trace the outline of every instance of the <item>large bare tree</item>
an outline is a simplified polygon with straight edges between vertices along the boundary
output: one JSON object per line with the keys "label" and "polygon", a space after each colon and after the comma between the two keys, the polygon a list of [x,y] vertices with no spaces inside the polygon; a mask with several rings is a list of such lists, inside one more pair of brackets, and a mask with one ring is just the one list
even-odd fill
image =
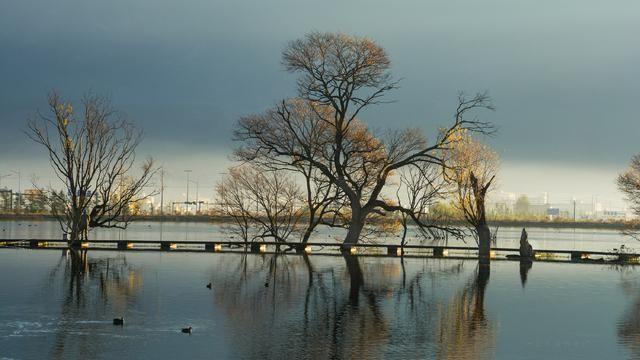
{"label": "large bare tree", "polygon": [[450,150],[446,151],[447,164],[445,172],[446,177],[454,185],[454,206],[461,212],[477,240],[479,249],[479,257],[482,262],[489,261],[492,236],[487,220],[485,208],[486,196],[495,184],[494,180],[498,171],[499,163],[498,155],[490,147],[471,135],[462,132],[458,134],[459,138]]}
{"label": "large bare tree", "polygon": [[[419,129],[387,132],[381,136],[375,136],[358,116],[367,107],[385,102],[384,95],[398,86],[390,74],[390,62],[385,51],[371,40],[342,34],[313,32],[301,39],[289,43],[283,53],[283,63],[287,70],[298,74],[298,101],[306,101],[318,118],[312,122],[303,122],[304,127],[296,126],[300,122],[289,108],[290,102],[285,101],[263,114],[243,118],[239,121],[236,132],[236,139],[242,142],[240,154],[247,160],[262,158],[279,161],[291,165],[303,162],[309,163],[344,194],[349,210],[349,221],[345,244],[357,243],[370,216],[396,212],[407,214],[418,226],[440,228],[436,222],[425,222],[411,210],[386,199],[383,191],[392,175],[401,168],[428,163],[443,165],[442,152],[453,144],[459,131],[492,132],[491,124],[466,117],[474,109],[491,108],[487,94],[478,94],[471,98],[461,97],[452,123],[430,144]],[[308,137],[309,133],[318,134],[318,137]]]}
{"label": "large bare tree", "polygon": [[40,114],[35,118],[29,121],[27,135],[34,141],[44,147],[55,174],[65,188],[66,192],[49,191],[50,201],[57,205],[50,207],[58,219],[63,232],[68,234],[71,245],[77,245],[77,241],[86,239],[89,229],[97,227],[110,227],[125,228],[130,220],[129,207],[134,203],[141,201],[152,194],[144,194],[144,189],[149,183],[155,172],[152,159],[143,161],[139,173],[133,174],[136,161],[135,151],[141,140],[142,132],[129,123],[113,108],[107,99],[94,95],[86,95],[81,102],[80,111],[76,111],[71,103],[64,100],[55,92],[48,97],[49,112]]}

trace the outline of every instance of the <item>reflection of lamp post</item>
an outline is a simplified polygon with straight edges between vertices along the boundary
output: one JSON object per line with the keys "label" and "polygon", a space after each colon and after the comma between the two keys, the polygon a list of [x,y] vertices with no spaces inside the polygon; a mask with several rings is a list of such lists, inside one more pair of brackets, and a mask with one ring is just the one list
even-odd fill
{"label": "reflection of lamp post", "polygon": [[186,200],[185,204],[186,208],[186,212],[189,213],[189,184],[190,180],[189,179],[189,174],[193,171],[191,170],[184,170],[187,176],[187,181],[186,196]]}
{"label": "reflection of lamp post", "polygon": [[18,176],[18,203],[16,209],[16,211],[19,211],[21,208],[21,175],[20,171],[10,170],[10,171]]}

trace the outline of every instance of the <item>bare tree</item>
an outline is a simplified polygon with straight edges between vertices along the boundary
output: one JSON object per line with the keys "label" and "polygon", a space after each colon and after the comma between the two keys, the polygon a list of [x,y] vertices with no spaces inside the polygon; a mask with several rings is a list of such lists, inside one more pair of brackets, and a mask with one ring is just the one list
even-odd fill
{"label": "bare tree", "polygon": [[[294,99],[284,102],[278,107],[263,114],[247,116],[240,119],[235,135],[236,139],[245,141],[250,146],[243,146],[235,150],[235,158],[240,161],[248,161],[261,168],[276,171],[288,171],[301,176],[301,181],[305,186],[305,200],[306,206],[305,215],[307,224],[302,236],[301,245],[306,244],[317,226],[321,224],[334,227],[343,227],[345,223],[343,217],[344,195],[312,162],[305,160],[309,158],[322,159],[331,143],[332,136],[329,129],[318,114],[329,109],[300,99]],[[277,155],[262,152],[260,144],[247,137],[248,134],[260,134],[260,137],[271,143],[279,143],[292,154],[303,154],[303,156],[294,156],[283,158]],[[272,122],[271,119],[287,118],[287,122]],[[295,140],[291,135],[297,136]]]}
{"label": "bare tree", "polygon": [[[640,215],[640,154],[636,154],[631,159],[629,168],[622,173],[618,175],[616,182],[617,182],[618,188],[625,196],[626,200],[630,203],[630,208],[636,215]],[[624,234],[631,236],[636,239],[640,239],[640,233],[636,223],[623,231]]]}
{"label": "bare tree", "polygon": [[[448,195],[449,188],[443,176],[443,167],[429,163],[424,163],[419,166],[414,166],[401,169],[398,173],[399,179],[399,183],[396,192],[397,204],[408,209],[423,223],[434,222],[443,223],[450,220],[431,210],[434,206]],[[408,227],[412,220],[410,216],[405,212],[400,212],[400,223],[402,227],[401,246],[405,246],[407,239]],[[438,239],[442,236],[437,231],[429,227],[425,227],[417,226],[419,233],[424,239]]]}
{"label": "bare tree", "polygon": [[52,212],[57,217],[63,232],[69,234],[71,245],[75,246],[78,240],[85,240],[89,229],[97,227],[110,227],[125,228],[132,219],[128,211],[130,205],[152,195],[143,193],[144,188],[148,185],[155,171],[152,159],[148,159],[143,163],[139,175],[131,175],[135,162],[135,151],[141,140],[142,133],[125,120],[112,107],[107,99],[93,95],[86,95],[81,102],[81,116],[77,115],[71,103],[65,101],[55,92],[49,96],[49,114],[41,114],[29,121],[27,135],[31,139],[45,148],[51,165],[57,177],[66,188],[66,192],[49,191]]}
{"label": "bare tree", "polygon": [[489,147],[467,133],[462,132],[458,134],[459,139],[451,149],[447,151],[447,167],[445,171],[445,175],[455,188],[454,194],[454,205],[463,215],[470,227],[478,243],[480,260],[484,262],[489,260],[492,235],[486,219],[485,202],[487,193],[492,189],[499,165],[498,155]]}
{"label": "bare tree", "polygon": [[[318,119],[311,122],[302,122],[308,127],[300,128],[286,101],[263,114],[244,118],[239,121],[236,132],[236,139],[243,142],[240,153],[247,160],[261,158],[290,165],[307,161],[343,193],[349,208],[350,219],[345,244],[357,243],[370,216],[399,212],[406,214],[421,227],[443,228],[436,223],[422,221],[412,210],[386,200],[382,194],[389,179],[398,169],[428,163],[444,165],[441,153],[455,142],[455,135],[461,130],[483,133],[493,131],[490,124],[465,117],[468,113],[480,108],[491,108],[488,96],[483,93],[470,98],[460,97],[453,124],[442,131],[433,144],[429,145],[425,136],[418,130],[392,131],[376,137],[357,116],[368,106],[383,103],[385,94],[398,86],[389,73],[390,62],[384,50],[369,39],[331,33],[311,33],[304,38],[291,42],[283,52],[283,63],[288,71],[298,73],[298,97],[309,104]],[[319,134],[309,138],[308,134]],[[456,232],[452,227],[446,230]]]}
{"label": "bare tree", "polygon": [[276,241],[285,242],[298,228],[298,223],[302,214],[300,204],[302,195],[296,183],[280,171],[269,171],[249,166],[242,166],[235,168],[231,168],[228,175],[217,185],[216,189],[223,212],[231,217],[235,223],[234,231],[238,233],[245,241],[253,241],[257,239],[272,238]]}

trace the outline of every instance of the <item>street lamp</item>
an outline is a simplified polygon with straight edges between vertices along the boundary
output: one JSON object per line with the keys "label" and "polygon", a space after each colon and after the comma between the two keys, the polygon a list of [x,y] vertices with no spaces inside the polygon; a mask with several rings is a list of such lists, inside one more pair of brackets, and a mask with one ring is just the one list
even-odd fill
{"label": "street lamp", "polygon": [[196,181],[191,180],[190,182],[195,184],[196,186],[196,198],[195,202],[196,206],[196,214],[199,210],[199,183],[196,179]]}
{"label": "street lamp", "polygon": [[21,171],[11,170],[10,171],[18,176],[18,203],[16,209],[16,211],[19,211],[21,207]]}
{"label": "street lamp", "polygon": [[190,180],[189,179],[189,174],[193,171],[191,170],[184,170],[185,174],[186,172],[187,179],[186,198],[185,207],[186,205],[186,212],[189,213],[189,184]]}

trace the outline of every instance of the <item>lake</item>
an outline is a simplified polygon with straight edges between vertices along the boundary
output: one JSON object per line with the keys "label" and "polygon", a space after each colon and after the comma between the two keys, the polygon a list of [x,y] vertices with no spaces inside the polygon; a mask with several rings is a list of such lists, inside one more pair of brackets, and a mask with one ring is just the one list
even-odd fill
{"label": "lake", "polygon": [[[309,359],[344,358],[412,359],[423,358],[452,359],[498,358],[503,359],[615,359],[640,358],[640,268],[632,265],[588,264],[541,262],[493,261],[490,267],[480,267],[475,260],[453,259],[223,253],[142,252],[98,250],[73,253],[65,250],[0,248],[0,359],[111,359],[126,358]],[[100,230],[90,234],[93,239],[128,239],[215,240],[229,237],[220,226],[203,223],[135,223],[127,230]],[[636,243],[613,230],[530,228],[528,233],[535,248],[606,249]],[[10,222],[0,222],[4,238],[58,238],[59,230],[54,222]],[[498,246],[516,247],[520,229],[500,229]],[[112,318],[124,316],[125,326],[113,326]],[[338,237],[338,233],[320,232],[317,237]],[[191,335],[180,332],[186,326],[194,327]]]}
{"label": "lake", "polygon": [[[534,262],[530,268],[513,261],[494,261],[489,269],[472,260],[296,255],[91,251],[80,253],[56,250],[0,249],[0,358],[19,359],[208,358],[230,359],[357,358],[404,359],[428,358],[453,359],[497,358],[506,359],[538,359],[542,358],[609,359],[640,357],[640,272],[633,266]],[[124,316],[125,326],[113,326],[112,318]],[[185,326],[193,326],[192,335],[180,333]],[[204,286],[211,281],[212,290]]]}

